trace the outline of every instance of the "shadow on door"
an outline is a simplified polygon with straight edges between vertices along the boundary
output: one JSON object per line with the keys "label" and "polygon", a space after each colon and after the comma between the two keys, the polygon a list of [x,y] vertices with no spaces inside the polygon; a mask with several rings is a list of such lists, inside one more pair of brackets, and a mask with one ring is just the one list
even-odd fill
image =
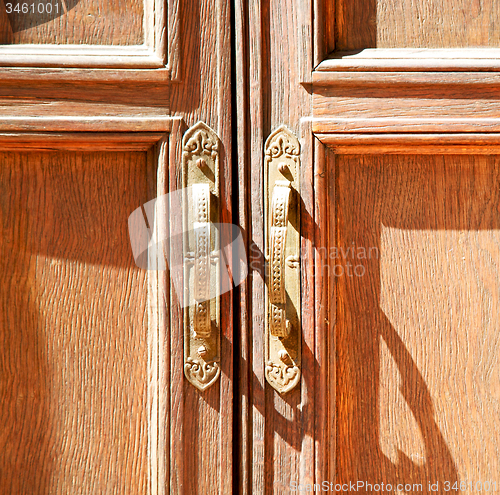
{"label": "shadow on door", "polygon": [[338,156],[337,161],[337,204],[336,251],[332,251],[337,291],[336,359],[337,363],[337,455],[336,482],[341,483],[357,482],[412,485],[411,492],[430,493],[429,482],[442,493],[446,483],[468,480],[494,481],[498,468],[500,440],[500,367],[496,358],[500,347],[497,325],[500,308],[500,195],[499,190],[500,162],[496,156],[367,156]]}

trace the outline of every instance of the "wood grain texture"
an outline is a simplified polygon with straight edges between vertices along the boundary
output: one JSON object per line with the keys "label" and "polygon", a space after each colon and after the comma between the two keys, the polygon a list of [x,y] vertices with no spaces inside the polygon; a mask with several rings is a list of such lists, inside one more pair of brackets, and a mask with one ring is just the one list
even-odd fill
{"label": "wood grain texture", "polygon": [[496,0],[406,0],[402,1],[394,0],[376,0],[377,20],[377,47],[386,48],[398,47],[447,48],[480,47],[497,47],[500,32],[497,20],[500,15],[500,3]]}
{"label": "wood grain texture", "polygon": [[[327,416],[324,403],[326,374],[323,365],[325,342],[321,334],[321,323],[316,327],[315,270],[314,266],[315,248],[315,152],[310,123],[301,118],[311,115],[311,96],[301,83],[309,81],[315,61],[313,50],[320,52],[325,49],[319,33],[314,43],[313,4],[308,2],[270,0],[265,2],[238,2],[236,10],[238,50],[237,55],[243,58],[237,69],[237,83],[243,94],[237,100],[238,118],[238,132],[243,136],[237,148],[243,159],[240,163],[240,191],[246,191],[243,210],[240,216],[249,243],[250,269],[248,283],[241,287],[242,299],[246,304],[242,311],[240,340],[242,347],[240,358],[240,404],[242,430],[241,443],[242,467],[240,480],[242,493],[289,493],[292,482],[309,483],[325,478],[328,462],[325,458],[327,429],[323,422]],[[302,240],[301,245],[302,323],[302,379],[299,387],[281,396],[266,382],[264,372],[264,348],[266,269],[264,246],[264,208],[263,147],[266,139],[272,131],[285,123],[300,139],[303,153],[301,157],[301,218]],[[315,357],[318,350],[320,362]]]}
{"label": "wood grain texture", "polygon": [[403,134],[386,134],[380,133],[366,134],[332,133],[330,134],[315,134],[318,139],[338,154],[408,154],[412,153],[419,154],[481,154],[485,155],[498,154],[500,150],[500,133],[484,133],[428,134],[407,133]]}
{"label": "wood grain texture", "polygon": [[[205,392],[200,392],[183,377],[183,310],[180,306],[180,298],[175,286],[170,285],[170,327],[166,337],[170,351],[169,375],[170,407],[170,453],[166,493],[174,494],[231,494],[236,488],[233,482],[233,327],[232,293],[221,294],[221,374],[219,380]],[[221,223],[232,223],[232,170],[231,38],[230,4],[224,0],[185,0],[173,4],[182,7],[182,15],[178,15],[177,21],[182,47],[182,56],[177,58],[178,64],[176,70],[181,79],[171,87],[170,109],[172,113],[183,118],[184,126],[180,133],[201,120],[215,131],[220,140],[220,171]],[[168,179],[169,192],[182,188],[181,151],[179,141],[172,150]],[[182,230],[181,204],[171,205],[170,227],[172,232]],[[172,243],[170,247],[173,266],[183,266],[182,251]]]}
{"label": "wood grain texture", "polygon": [[324,75],[318,73],[317,83],[313,85],[314,95],[314,132],[321,133],[336,132],[347,133],[360,132],[401,133],[498,132],[500,120],[499,87],[492,78],[475,74],[468,77],[464,74],[413,74],[407,78],[405,74],[368,74],[366,82],[360,78],[347,76],[344,82],[341,76],[335,77],[332,72]]}
{"label": "wood grain texture", "polygon": [[9,133],[2,132],[0,135],[0,148],[3,152],[7,150],[14,151],[24,151],[28,150],[37,151],[52,151],[56,150],[75,151],[89,151],[97,149],[101,151],[146,151],[151,149],[156,143],[164,138],[166,134],[158,133],[108,133],[104,134],[96,133],[29,133],[25,132]]}
{"label": "wood grain texture", "polygon": [[475,47],[497,47],[499,33],[497,20],[500,14],[500,3],[495,0],[475,0],[471,1],[461,0],[367,0],[358,0],[354,1],[336,0],[336,19],[330,18],[328,23],[336,26],[336,50],[356,50],[366,48],[452,48]]}
{"label": "wood grain texture", "polygon": [[330,479],[335,468],[335,442],[336,432],[334,399],[336,395],[335,343],[334,320],[336,312],[336,297],[334,280],[329,271],[329,248],[334,242],[336,210],[334,205],[328,200],[335,195],[335,158],[332,152],[316,139],[311,132],[312,145],[310,150],[314,152],[314,190],[315,194],[314,227],[314,289],[315,335],[314,363],[315,395],[316,402],[315,409],[315,481]]}
{"label": "wood grain texture", "polygon": [[323,60],[316,69],[321,70],[350,71],[381,71],[396,72],[400,71],[413,72],[435,72],[474,71],[496,72],[500,70],[499,52],[497,48],[430,49],[426,48],[416,49],[395,48],[389,49],[373,48],[345,52],[332,52],[327,59]]}
{"label": "wood grain texture", "polygon": [[350,1],[340,0],[329,0],[329,2],[335,2],[335,10],[332,9],[335,14],[335,18],[329,18],[328,23],[334,24],[335,34],[335,49],[339,51],[352,50],[357,50],[365,48],[375,48],[377,40],[377,0],[354,0]]}
{"label": "wood grain texture", "polygon": [[0,120],[0,130],[7,133],[14,132],[23,132],[36,133],[47,131],[56,133],[73,132],[141,132],[148,133],[148,131],[155,132],[167,131],[171,128],[173,119],[164,116],[160,117],[156,116],[135,118],[126,118],[114,116],[105,116],[97,115],[84,117],[72,116],[54,116],[35,117],[7,116],[4,120]]}
{"label": "wood grain texture", "polygon": [[[112,75],[114,69],[146,69],[145,73],[136,72],[122,73],[125,79],[143,80],[154,75],[149,69],[157,69],[161,72],[166,71],[177,79],[179,35],[177,18],[179,13],[172,1],[165,5],[163,0],[130,0],[127,5],[95,6],[91,0],[62,0],[62,8],[59,0],[52,7],[54,12],[57,4],[61,15],[41,16],[36,13],[17,14],[13,12],[9,15],[0,10],[0,32],[4,33],[4,43],[0,48],[0,67],[8,72],[20,67],[34,68],[25,74],[38,82],[40,77],[52,70],[49,80],[55,75],[62,80],[67,79],[60,69],[87,68],[87,71],[74,72],[73,76],[85,79],[98,75],[105,79],[107,69]],[[42,0],[24,4],[24,8],[29,10],[46,8],[47,2]],[[15,23],[20,20],[30,28],[23,29]],[[167,7],[171,9],[168,16],[169,26],[167,26]],[[18,8],[14,1],[13,8]],[[120,8],[126,9],[121,13]]]}
{"label": "wood grain texture", "polygon": [[[152,482],[151,491],[152,495],[165,495],[168,491],[170,444],[169,440],[170,418],[170,407],[171,399],[169,391],[169,383],[170,369],[169,364],[170,350],[166,336],[170,325],[169,302],[169,272],[168,267],[165,271],[148,271],[148,283],[150,298],[148,320],[149,318],[150,346],[149,371],[152,383],[157,386],[157,394],[150,394],[149,407],[151,412],[150,431],[150,437],[158,440],[150,447],[151,475]],[[170,152],[179,140],[178,121],[174,124],[171,134],[163,137],[148,151],[148,176],[156,179],[148,181],[150,197],[160,197],[168,192],[168,167]],[[158,216],[155,225],[156,234],[158,239],[164,239],[168,232],[168,217],[164,215]],[[164,242],[163,246],[165,259],[170,259],[166,244]]]}
{"label": "wood grain texture", "polygon": [[168,66],[171,73],[171,77],[172,81],[180,81],[181,77],[180,67],[182,55],[182,47],[180,27],[181,26],[182,4],[182,0],[168,0],[167,17],[168,24],[167,26],[168,40],[166,44],[168,53]]}
{"label": "wood grain texture", "polygon": [[[0,67],[33,67],[33,75],[43,74],[45,69],[72,68],[105,69],[109,70],[118,69],[165,69],[163,59],[151,51],[150,47],[144,46],[118,47],[114,48],[95,46],[58,45],[56,49],[50,45],[4,45],[0,53]],[[38,79],[34,76],[33,81]]]}
{"label": "wood grain texture", "polygon": [[145,152],[110,153],[82,152],[3,153],[0,162],[1,208],[0,305],[1,374],[0,389],[0,492],[15,494],[38,493],[151,493],[149,446],[149,415],[148,342],[148,292],[145,272],[135,267],[128,241],[127,222],[129,213],[149,199]]}
{"label": "wood grain texture", "polygon": [[99,69],[91,70],[87,69],[63,68],[38,68],[38,69],[23,67],[1,67],[2,80],[5,86],[6,81],[16,82],[18,86],[34,79],[41,81],[53,83],[90,82],[115,84],[115,91],[118,87],[119,83],[131,83],[158,82],[162,83],[163,92],[166,90],[165,86],[170,79],[170,71],[167,69],[146,69],[138,70],[116,69]]}
{"label": "wood grain texture", "polygon": [[[441,92],[447,89],[451,92],[455,92],[459,87],[467,86],[474,90],[480,89],[492,91],[498,86],[498,77],[491,66],[491,59],[485,59],[489,64],[491,70],[484,72],[472,71],[472,73],[452,71],[440,71],[434,70],[430,72],[426,70],[408,72],[393,72],[386,70],[381,71],[373,70],[367,72],[355,71],[335,71],[332,66],[334,59],[327,59],[317,66],[313,74],[313,89],[320,88],[325,92],[329,87],[331,91],[344,87],[354,87],[371,89],[378,88],[382,90],[391,87],[403,89],[412,89],[426,87],[428,91],[435,90]],[[424,60],[430,60],[427,56]]]}
{"label": "wood grain texture", "polygon": [[[498,274],[500,264],[499,191],[500,162],[498,156],[365,156],[338,156],[336,170],[337,246],[339,254],[335,261],[337,294],[336,356],[337,382],[337,480],[343,482],[363,480],[375,483],[421,483],[426,487],[429,480],[436,482],[477,479],[495,481],[500,450],[500,391],[498,353],[500,344],[497,327],[500,298]],[[365,248],[366,257],[359,257],[359,248]]]}
{"label": "wood grain texture", "polygon": [[[4,45],[17,44],[53,44],[57,45],[66,44],[93,45],[141,45],[144,41],[143,19],[144,15],[144,0],[110,1],[103,3],[92,0],[77,0],[62,2],[58,0],[52,2],[54,11],[57,5],[61,15],[33,12],[29,9],[27,14],[13,12],[8,14],[3,6],[0,18],[0,43]],[[37,10],[39,4],[46,4],[37,0],[34,4]],[[12,2],[14,8],[17,2]]]}
{"label": "wood grain texture", "polygon": [[87,130],[98,132],[103,130],[106,122],[118,124],[122,131],[132,131],[140,130],[134,125],[137,120],[142,121],[146,132],[158,130],[158,125],[164,130],[169,130],[172,118],[168,116],[169,104],[169,90],[162,83],[141,83],[130,81],[123,81],[123,85],[117,80],[109,82],[102,81],[75,84],[71,82],[58,83],[53,81],[49,83],[39,82],[36,89],[30,88],[30,78],[18,82],[12,81],[0,86],[0,107],[3,118],[4,128],[31,129],[50,131],[57,130],[51,125],[58,121],[57,131],[77,131],[87,124]]}
{"label": "wood grain texture", "polygon": [[[247,277],[236,290],[240,307],[235,312],[234,352],[237,378],[234,401],[235,405],[234,428],[237,433],[234,437],[236,441],[234,448],[239,461],[235,474],[235,481],[241,495],[251,495],[252,459],[251,455],[253,448],[252,427],[249,421],[251,417],[252,403],[250,395],[252,370],[250,362],[251,349],[252,296],[250,290],[250,277]],[[237,141],[233,143],[238,154],[237,168],[234,195],[237,199],[237,220],[242,229],[243,241],[250,259],[252,254],[249,250],[251,239],[249,192],[245,185],[251,183],[250,172],[251,153],[250,138],[250,130],[247,123],[249,108],[249,64],[250,46],[247,42],[249,27],[245,0],[235,0],[235,26],[234,35],[238,50],[234,61],[235,65],[234,89],[239,96],[235,109],[237,132]]]}

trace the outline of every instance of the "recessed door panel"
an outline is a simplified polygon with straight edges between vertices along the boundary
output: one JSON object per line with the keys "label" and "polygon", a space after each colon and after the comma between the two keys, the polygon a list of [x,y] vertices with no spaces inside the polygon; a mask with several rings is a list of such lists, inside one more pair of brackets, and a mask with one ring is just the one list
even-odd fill
{"label": "recessed door panel", "polygon": [[497,47],[500,31],[498,20],[500,13],[500,2],[496,0],[372,0],[329,0],[336,3],[335,23],[337,28],[336,45],[337,50],[354,50],[368,48],[434,48]]}
{"label": "recessed door panel", "polygon": [[497,186],[500,178],[499,156],[346,155],[337,157],[337,209],[336,250],[330,251],[337,293],[336,357],[337,403],[337,478],[338,482],[402,483],[422,484],[425,493],[429,482],[439,483],[439,491],[444,492],[447,482],[483,482],[483,490],[498,483],[500,443],[500,375],[498,317],[500,310],[500,193]]}
{"label": "recessed door panel", "polygon": [[47,44],[64,45],[68,44],[87,45],[141,45],[144,41],[143,19],[144,15],[144,0],[111,1],[101,2],[94,0],[34,0],[30,1],[14,0],[5,0],[0,9],[0,44]]}
{"label": "recessed door panel", "polygon": [[0,153],[0,425],[0,493],[13,494],[123,493],[151,494],[150,456],[151,442],[148,404],[154,398],[148,371],[148,296],[147,271],[136,268],[128,239],[127,216],[147,200],[146,152],[41,152],[41,153]]}

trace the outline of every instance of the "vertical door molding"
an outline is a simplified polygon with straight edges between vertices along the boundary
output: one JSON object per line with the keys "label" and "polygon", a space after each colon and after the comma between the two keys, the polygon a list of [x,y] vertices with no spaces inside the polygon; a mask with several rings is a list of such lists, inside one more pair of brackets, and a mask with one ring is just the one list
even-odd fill
{"label": "vertical door molding", "polygon": [[[312,105],[311,90],[312,70],[328,49],[319,35],[314,34],[317,27],[314,8],[323,8],[318,1],[281,0],[261,2],[254,0],[248,2],[236,1],[236,71],[238,139],[239,205],[239,220],[246,235],[250,260],[249,278],[239,289],[241,305],[239,340],[239,416],[241,469],[239,475],[242,494],[271,493],[290,490],[294,486],[318,483],[329,479],[329,454],[335,450],[329,439],[330,429],[328,358],[327,344],[329,337],[330,291],[327,272],[319,271],[314,261],[322,256],[325,230],[318,222],[327,222],[327,196],[324,163],[316,164],[317,157],[325,154],[323,145],[314,138],[311,125]],[[272,132],[284,124],[298,137],[302,151],[300,173],[300,195],[301,329],[301,378],[296,387],[281,396],[266,380],[266,355],[265,328],[269,310],[266,302],[265,179],[265,142]],[[319,205],[318,198],[326,200]]]}

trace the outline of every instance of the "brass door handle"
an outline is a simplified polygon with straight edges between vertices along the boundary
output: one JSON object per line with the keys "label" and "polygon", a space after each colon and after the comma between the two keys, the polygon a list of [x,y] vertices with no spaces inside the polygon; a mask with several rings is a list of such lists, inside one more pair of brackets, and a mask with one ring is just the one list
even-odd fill
{"label": "brass door handle", "polygon": [[196,184],[192,186],[192,196],[194,219],[193,227],[195,242],[195,249],[193,258],[194,272],[194,287],[193,294],[194,300],[193,333],[195,337],[204,338],[209,338],[211,331],[210,304],[211,261],[210,254],[211,249],[210,196],[209,184]]}
{"label": "brass door handle", "polygon": [[202,391],[214,384],[220,376],[220,260],[218,255],[219,243],[218,232],[214,227],[220,220],[219,175],[219,140],[214,131],[203,123],[199,122],[188,130],[183,137],[182,171],[183,175],[183,201],[184,289],[184,373],[188,381]]}
{"label": "brass door handle", "polygon": [[269,263],[269,282],[270,322],[269,324],[271,335],[278,337],[288,337],[290,330],[290,321],[286,319],[285,265],[285,252],[290,201],[291,189],[291,183],[288,181],[276,181],[273,190],[271,204],[270,246]]}
{"label": "brass door handle", "polygon": [[265,373],[268,383],[280,393],[285,393],[295,388],[300,381],[301,352],[300,275],[300,143],[290,130],[283,126],[273,132],[266,141],[265,150],[265,178],[266,246],[268,264],[267,271],[267,308],[265,344]]}

